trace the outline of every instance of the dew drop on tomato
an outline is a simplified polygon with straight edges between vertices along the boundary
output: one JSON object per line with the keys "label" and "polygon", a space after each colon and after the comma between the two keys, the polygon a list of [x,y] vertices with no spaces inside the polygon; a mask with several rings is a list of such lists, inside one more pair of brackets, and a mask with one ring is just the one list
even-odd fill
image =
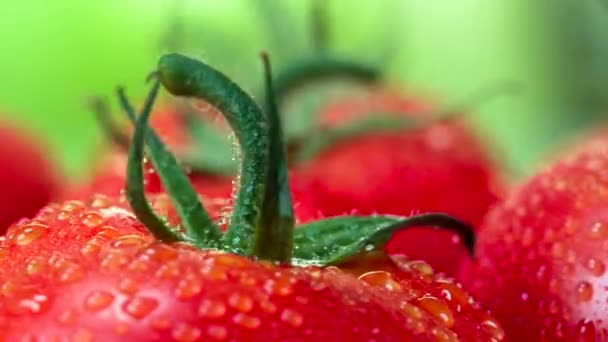
{"label": "dew drop on tomato", "polygon": [[454,327],[454,318],[453,313],[446,303],[434,297],[430,296],[425,296],[417,300],[418,305],[423,309],[429,313],[445,326],[449,328]]}
{"label": "dew drop on tomato", "polygon": [[199,340],[202,334],[201,330],[198,328],[185,323],[181,323],[176,325],[172,331],[172,336],[175,341],[180,342],[193,342]]}
{"label": "dew drop on tomato", "polygon": [[592,285],[588,282],[584,281],[580,282],[576,285],[576,292],[577,298],[579,302],[587,302],[591,300],[593,296],[593,289]]}
{"label": "dew drop on tomato", "polygon": [[97,311],[102,310],[108,307],[112,303],[114,299],[114,295],[108,292],[104,291],[93,291],[86,297],[85,302],[85,308],[91,311]]}
{"label": "dew drop on tomato", "polygon": [[584,342],[596,342],[596,330],[595,325],[592,321],[586,320],[581,320],[577,325],[576,336],[577,334],[577,341]]}
{"label": "dew drop on tomato", "polygon": [[401,291],[402,287],[393,277],[389,272],[383,271],[373,271],[362,274],[358,279],[371,285],[384,287],[386,289],[392,291]]}
{"label": "dew drop on tomato", "polygon": [[82,220],[82,223],[86,226],[90,228],[95,228],[103,224],[104,223],[104,219],[99,213],[95,212],[89,212],[84,215],[84,216]]}
{"label": "dew drop on tomato", "polygon": [[13,244],[17,245],[22,246],[28,245],[43,238],[48,232],[48,226],[41,224],[27,224],[20,227],[11,234],[10,240]]}
{"label": "dew drop on tomato", "polygon": [[204,299],[201,303],[199,307],[198,312],[199,316],[203,318],[219,318],[225,315],[226,311],[226,306],[222,302],[210,299]]}
{"label": "dew drop on tomato", "polygon": [[136,319],[142,319],[146,317],[150,314],[156,309],[158,305],[158,301],[155,299],[147,297],[142,297],[139,296],[128,299],[124,304],[123,307],[124,312]]}
{"label": "dew drop on tomato", "polygon": [[214,324],[207,326],[206,333],[206,335],[211,338],[215,340],[220,341],[225,340],[227,337],[228,333],[227,329],[223,326]]}
{"label": "dew drop on tomato", "polygon": [[255,316],[246,314],[240,312],[233,316],[233,322],[239,325],[244,328],[249,329],[256,329],[260,327],[261,325],[261,319]]}
{"label": "dew drop on tomato", "polygon": [[303,316],[299,313],[291,309],[284,309],[280,317],[283,322],[287,323],[293,327],[295,328],[300,327],[303,323]]}
{"label": "dew drop on tomato", "polygon": [[608,226],[605,222],[601,222],[597,221],[599,222],[595,222],[590,225],[587,231],[587,236],[591,238],[592,239],[599,240],[603,240],[608,237]]}
{"label": "dew drop on tomato", "polygon": [[253,309],[254,301],[250,296],[236,292],[230,295],[228,299],[228,304],[235,309],[240,312],[246,313],[251,311]]}
{"label": "dew drop on tomato", "polygon": [[585,263],[585,265],[586,269],[590,271],[592,275],[598,277],[602,276],[605,272],[606,268],[605,264],[601,261],[597,259],[593,258],[589,258]]}

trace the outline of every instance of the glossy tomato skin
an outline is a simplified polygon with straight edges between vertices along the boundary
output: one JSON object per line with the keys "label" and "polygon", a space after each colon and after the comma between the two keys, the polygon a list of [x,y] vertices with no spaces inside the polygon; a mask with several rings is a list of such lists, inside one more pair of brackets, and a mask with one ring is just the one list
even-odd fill
{"label": "glossy tomato skin", "polygon": [[[453,121],[446,123],[437,123],[422,129],[398,132],[372,133],[337,143],[295,170],[303,187],[309,191],[311,198],[311,205],[328,217],[352,212],[408,215],[419,212],[440,211],[448,213],[466,221],[477,227],[488,209],[502,193],[496,171],[482,149],[480,143],[461,123]],[[462,261],[467,258],[467,253],[453,234],[421,228],[396,234],[387,247],[389,253],[404,253],[427,261],[436,269],[453,275],[457,274]],[[401,93],[384,90],[376,90],[370,94],[336,102],[325,108],[320,119],[325,126],[337,126],[373,113],[381,113],[422,118],[429,113],[429,106],[406,97]]]}
{"label": "glossy tomato skin", "polygon": [[[456,336],[468,341],[504,341],[504,334],[495,328],[492,319],[450,279],[434,273],[427,264],[399,259],[391,272],[344,271],[337,268],[289,267],[257,262],[237,255],[195,249],[186,245],[156,243],[126,207],[124,200],[99,196],[87,202],[75,201],[51,205],[43,209],[37,217],[14,224],[0,242],[0,283],[0,336],[7,340],[19,340],[24,338],[53,339],[90,339],[108,341],[130,340],[195,341],[225,340],[252,341],[317,341],[321,340],[378,341],[457,341]],[[176,217],[166,196],[149,196],[154,209],[176,223]]]}
{"label": "glossy tomato skin", "polygon": [[19,128],[15,125],[4,122],[0,124],[0,205],[2,209],[0,213],[0,233],[4,233],[10,224],[23,217],[31,217],[41,208],[49,202],[57,189],[57,171],[51,160],[38,139]]}
{"label": "glossy tomato skin", "polygon": [[606,269],[608,262],[608,180],[606,172],[608,168],[608,141],[605,137],[593,141],[570,156],[554,164],[527,181],[510,194],[506,200],[490,211],[478,237],[478,262],[465,266],[461,278],[476,297],[482,300],[502,322],[511,338],[520,341],[608,341],[608,285]]}

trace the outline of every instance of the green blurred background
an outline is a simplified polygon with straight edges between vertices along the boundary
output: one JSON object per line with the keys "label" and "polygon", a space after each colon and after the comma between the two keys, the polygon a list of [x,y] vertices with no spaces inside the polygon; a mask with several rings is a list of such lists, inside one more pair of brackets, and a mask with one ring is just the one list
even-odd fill
{"label": "green blurred background", "polygon": [[[497,97],[474,108],[471,120],[515,176],[527,175],[562,141],[597,123],[607,107],[608,51],[608,0],[451,0],[328,0],[331,29],[330,40],[332,51],[366,60],[379,60],[388,56],[385,65],[391,80],[404,85],[408,90],[448,105],[466,98],[480,89],[507,81],[515,81],[522,87],[518,95]],[[25,125],[46,141],[66,172],[73,177],[82,176],[88,170],[103,139],[93,117],[84,104],[88,96],[101,94],[110,97],[118,84],[124,85],[135,99],[141,99],[145,91],[144,78],[154,67],[156,58],[166,47],[167,32],[179,32],[180,51],[202,57],[250,87],[258,85],[260,69],[258,51],[268,49],[279,62],[290,56],[310,53],[308,0],[110,0],[91,1],[69,0],[0,1],[0,114]],[[282,28],[274,37],[271,28],[277,24]]]}

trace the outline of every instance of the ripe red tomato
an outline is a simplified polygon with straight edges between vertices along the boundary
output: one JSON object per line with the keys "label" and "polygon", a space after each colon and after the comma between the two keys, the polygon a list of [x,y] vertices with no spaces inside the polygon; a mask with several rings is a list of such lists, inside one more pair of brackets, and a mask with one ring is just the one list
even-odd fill
{"label": "ripe red tomato", "polygon": [[[293,170],[298,180],[295,185],[308,193],[309,204],[325,216],[339,215],[354,212],[364,214],[373,213],[407,215],[416,212],[440,211],[448,213],[469,222],[475,227],[479,225],[486,211],[502,195],[496,169],[483,150],[480,143],[462,123],[452,120],[448,122],[438,122],[418,129],[408,128],[363,134],[342,140],[324,149],[316,156]],[[326,106],[320,117],[323,127],[339,127],[367,116],[380,115],[418,119],[428,118],[429,106],[398,92],[382,89],[374,89],[369,93],[338,100]],[[398,233],[387,246],[388,253],[403,253],[426,260],[435,268],[453,275],[457,274],[462,261],[467,258],[467,254],[453,233],[418,229]]]}
{"label": "ripe red tomato", "polygon": [[[0,279],[2,286],[0,297],[0,336],[6,340],[26,338],[48,339],[151,340],[197,341],[208,340],[376,340],[393,341],[411,340],[428,341],[443,340],[500,341],[505,338],[500,325],[451,279],[434,273],[431,267],[422,262],[399,257],[389,270],[370,271],[365,265],[354,272],[352,262],[343,269],[313,267],[279,266],[217,251],[202,250],[183,244],[167,244],[156,241],[137,220],[123,199],[98,196],[85,203],[77,201],[49,205],[37,216],[14,225],[0,242]],[[149,197],[156,212],[169,218],[174,225],[179,221],[164,194]]]}
{"label": "ripe red tomato", "polygon": [[0,205],[2,209],[0,216],[0,233],[4,233],[11,223],[23,217],[31,217],[51,199],[57,189],[57,171],[49,157],[49,153],[42,148],[42,144],[32,135],[19,128],[15,124],[4,123],[0,125],[0,135],[2,143],[0,147]]}
{"label": "ripe red tomato", "polygon": [[484,302],[502,322],[510,338],[519,341],[603,341],[608,339],[608,322],[606,268],[608,261],[608,218],[606,210],[608,206],[608,179],[605,172],[608,166],[608,141],[605,137],[594,141],[536,175],[517,188],[502,202],[490,211],[478,237],[478,262],[467,266],[460,278],[476,296]]}

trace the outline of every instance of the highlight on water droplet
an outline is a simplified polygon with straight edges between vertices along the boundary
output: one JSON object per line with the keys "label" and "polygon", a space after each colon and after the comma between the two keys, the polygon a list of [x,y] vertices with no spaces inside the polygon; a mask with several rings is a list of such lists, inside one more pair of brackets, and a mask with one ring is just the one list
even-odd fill
{"label": "highlight on water droplet", "polygon": [[228,304],[235,309],[240,312],[246,313],[251,311],[253,308],[254,302],[252,298],[248,295],[236,292],[230,295],[228,299]]}
{"label": "highlight on water droplet", "polygon": [[114,299],[114,295],[106,291],[93,291],[86,297],[85,302],[85,308],[91,311],[98,311],[106,308],[112,303]]}
{"label": "highlight on water droplet", "polygon": [[592,321],[588,320],[582,320],[578,322],[576,329],[577,340],[575,341],[582,342],[596,342],[596,329],[595,325]]}
{"label": "highlight on water droplet", "polygon": [[402,289],[402,287],[393,277],[390,272],[384,271],[373,271],[362,274],[357,278],[362,281],[371,285],[384,287],[388,290],[393,291],[398,291]]}
{"label": "highlight on water droplet", "polygon": [[608,226],[605,222],[601,221],[597,221],[592,223],[589,227],[587,231],[587,236],[593,239],[602,240],[608,237]]}
{"label": "highlight on water droplet", "polygon": [[48,233],[48,226],[41,224],[28,224],[20,227],[15,230],[10,236],[10,240],[13,244],[21,246],[27,245],[36,241],[37,241],[43,237]]}
{"label": "highlight on water droplet", "polygon": [[590,271],[591,274],[597,277],[604,275],[606,268],[605,264],[600,260],[593,258],[589,258],[585,263],[585,268]]}
{"label": "highlight on water droplet", "polygon": [[123,311],[131,316],[136,319],[142,319],[149,315],[153,311],[157,308],[158,304],[158,300],[148,297],[137,296],[127,300],[123,306]]}
{"label": "highlight on water droplet", "polygon": [[430,296],[425,296],[417,300],[419,307],[423,309],[439,320],[445,327],[451,328],[454,324],[454,318],[453,313],[446,303],[434,297]]}
{"label": "highlight on water droplet", "polygon": [[239,312],[233,318],[233,322],[245,328],[250,329],[255,329],[259,328],[261,324],[261,320],[258,317],[246,314]]}
{"label": "highlight on water droplet", "polygon": [[577,299],[581,302],[587,302],[591,300],[593,296],[593,288],[592,286],[589,282],[583,281],[577,284],[575,289],[577,297]]}
{"label": "highlight on water droplet", "polygon": [[212,324],[207,327],[206,332],[207,336],[211,338],[219,341],[227,339],[228,333],[227,329],[223,326],[215,324]]}
{"label": "highlight on water droplet", "polygon": [[226,312],[226,306],[221,302],[216,300],[207,299],[202,300],[200,305],[198,311],[199,316],[206,318],[218,318],[224,316]]}
{"label": "highlight on water droplet", "polygon": [[291,325],[291,326],[295,328],[300,327],[303,323],[303,316],[299,313],[298,312],[291,309],[286,309],[282,312],[280,317],[282,321],[287,323]]}
{"label": "highlight on water droplet", "polygon": [[201,337],[202,333],[199,328],[184,323],[180,323],[174,327],[171,333],[174,340],[178,342],[192,342],[197,341]]}

